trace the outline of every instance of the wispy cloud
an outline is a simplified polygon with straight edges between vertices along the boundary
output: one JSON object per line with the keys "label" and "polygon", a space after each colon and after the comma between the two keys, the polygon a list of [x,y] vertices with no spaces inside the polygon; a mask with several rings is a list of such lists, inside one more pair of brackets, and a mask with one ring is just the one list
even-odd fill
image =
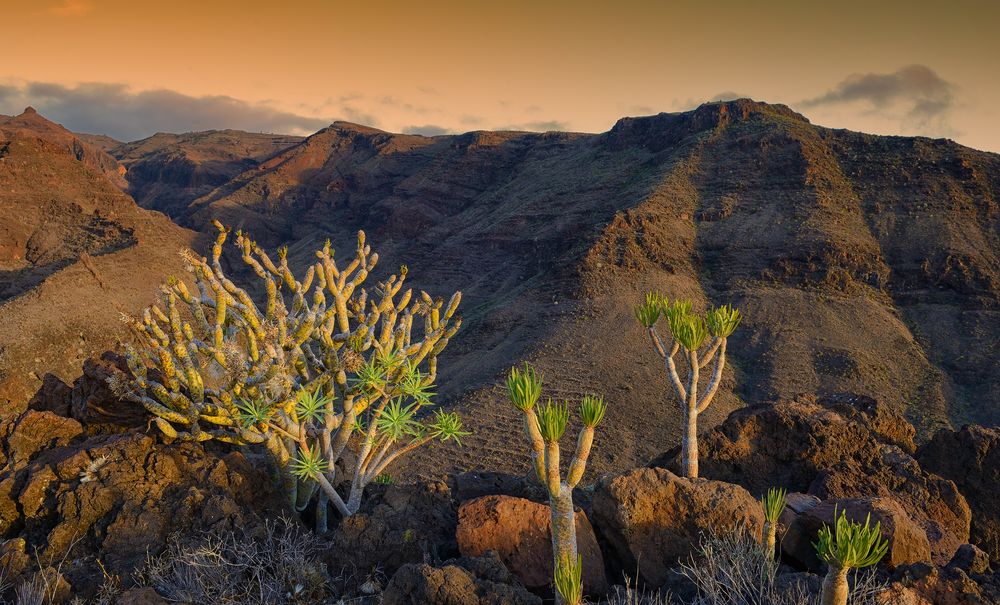
{"label": "wispy cloud", "polygon": [[432,124],[428,124],[426,125],[418,126],[416,125],[404,127],[401,133],[408,134],[417,134],[425,136],[436,136],[450,134],[451,132],[448,128]]}
{"label": "wispy cloud", "polygon": [[228,96],[191,96],[165,89],[134,92],[124,84],[88,83],[71,86],[42,82],[28,82],[24,84],[0,87],[0,113],[18,113],[27,105],[33,106],[44,116],[62,124],[73,131],[104,134],[126,141],[142,138],[158,132],[182,132],[228,128],[253,131],[299,134],[310,134],[329,124],[330,120],[300,115],[275,109],[266,105],[248,102]]}
{"label": "wispy cloud", "polygon": [[566,131],[570,130],[568,122],[553,120],[546,120],[544,121],[531,121],[520,123],[511,124],[498,128],[498,130],[519,131],[546,132],[551,131]]}
{"label": "wispy cloud", "polygon": [[824,94],[802,101],[801,105],[809,109],[836,105],[861,104],[867,112],[889,116],[899,116],[903,119],[900,126],[906,130],[923,129],[948,134],[952,133],[948,120],[956,102],[955,97],[956,87],[927,66],[916,64],[904,67],[892,73],[860,73],[852,74]]}
{"label": "wispy cloud", "polygon": [[63,0],[46,8],[43,12],[46,14],[61,17],[80,17],[93,11],[95,7],[92,1],[86,0]]}

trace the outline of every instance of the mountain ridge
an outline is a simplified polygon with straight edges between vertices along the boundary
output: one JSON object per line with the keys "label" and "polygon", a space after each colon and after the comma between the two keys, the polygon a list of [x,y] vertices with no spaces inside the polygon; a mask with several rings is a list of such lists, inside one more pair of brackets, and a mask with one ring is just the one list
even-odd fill
{"label": "mountain ridge", "polygon": [[[734,302],[748,318],[731,341],[730,359],[717,400],[703,419],[706,429],[746,402],[793,397],[803,392],[854,392],[873,397],[907,413],[926,437],[937,427],[968,422],[1000,424],[1000,370],[995,362],[1000,328],[999,155],[973,150],[945,140],[870,135],[816,126],[789,107],[741,100],[708,104],[692,111],[621,119],[605,134],[480,131],[430,137],[396,134],[340,121],[265,157],[245,158],[253,164],[213,188],[172,177],[160,158],[191,157],[192,133],[144,154],[133,146],[129,163],[148,162],[149,172],[129,169],[130,188],[170,190],[182,203],[163,209],[184,225],[207,233],[215,219],[249,232],[265,246],[288,245],[292,265],[302,267],[327,237],[343,249],[362,228],[387,265],[409,264],[412,283],[438,296],[463,289],[465,326],[441,358],[440,404],[464,411],[474,432],[467,446],[498,469],[517,468],[525,454],[516,445],[516,417],[504,402],[499,376],[520,359],[531,359],[546,374],[552,396],[573,399],[588,391],[602,391],[612,404],[604,432],[620,446],[593,463],[599,471],[647,459],[674,441],[679,421],[662,369],[630,310],[647,289],[694,300],[696,307]],[[431,472],[433,462],[417,455],[413,467]],[[238,259],[227,265],[242,279]]]}

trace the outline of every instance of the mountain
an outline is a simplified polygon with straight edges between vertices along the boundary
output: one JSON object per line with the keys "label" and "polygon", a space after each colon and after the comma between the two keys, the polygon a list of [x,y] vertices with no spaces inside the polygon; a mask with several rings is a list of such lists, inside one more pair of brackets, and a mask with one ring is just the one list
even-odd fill
{"label": "mountain", "polygon": [[465,410],[475,430],[470,447],[500,464],[523,453],[514,415],[502,400],[498,376],[519,359],[532,358],[547,375],[553,397],[573,397],[590,390],[602,391],[613,404],[603,431],[621,446],[599,465],[614,466],[616,457],[642,460],[672,442],[680,419],[659,362],[630,312],[648,288],[695,300],[698,306],[734,302],[747,318],[730,345],[730,363],[720,395],[704,423],[711,424],[745,401],[848,391],[872,396],[904,411],[925,433],[950,423],[1000,423],[1000,322],[999,155],[972,150],[945,140],[876,136],[820,127],[786,107],[745,100],[706,104],[693,111],[623,119],[604,134],[487,132],[431,137],[393,134],[340,121],[268,159],[193,202],[184,215],[192,226],[206,229],[213,218],[252,232],[263,244],[286,244],[301,263],[328,234],[343,247],[361,227],[387,263],[408,263],[413,281],[437,295],[463,289],[465,326],[442,362],[441,398]]}
{"label": "mountain", "polygon": [[60,125],[43,118],[33,107],[27,107],[22,114],[15,116],[0,115],[0,138],[10,138],[19,134],[42,138],[49,143],[55,144],[64,148],[82,164],[103,174],[112,184],[123,189],[127,186],[123,176],[125,171],[113,157],[106,153],[102,143],[105,138],[73,133]]}
{"label": "mountain", "polygon": [[195,245],[197,234],[176,226],[166,216],[141,209],[117,185],[124,185],[116,160],[30,110],[17,117],[0,116],[0,413],[21,407],[41,385],[40,378],[49,371],[68,381],[79,375],[81,363],[88,355],[113,347],[119,337],[128,337],[119,313],[135,313],[151,301],[166,275],[183,271],[177,251]]}
{"label": "mountain", "polygon": [[223,130],[178,134],[159,133],[143,140],[111,146],[108,150],[127,170],[128,191],[142,207],[168,212],[178,221],[182,221],[188,204],[273,155],[301,141],[302,137],[253,133],[231,130]]}
{"label": "mountain", "polygon": [[[383,260],[377,278],[403,262],[410,267],[410,283],[438,296],[462,289],[464,326],[440,360],[439,402],[461,411],[473,432],[453,454],[454,465],[523,471],[527,454],[518,417],[503,398],[502,375],[513,364],[529,358],[545,373],[547,396],[574,399],[589,391],[603,392],[611,406],[597,438],[615,446],[597,448],[595,473],[646,461],[676,443],[681,416],[655,353],[631,312],[647,289],[694,300],[697,306],[734,303],[746,319],[729,343],[729,363],[716,402],[701,419],[706,429],[746,402],[845,392],[871,396],[906,414],[925,436],[938,427],[965,423],[1000,424],[1000,205],[1000,157],[943,140],[869,135],[817,126],[787,107],[743,99],[704,105],[693,111],[622,119],[606,134],[481,132],[431,137],[395,134],[340,121],[299,142],[258,139],[257,146],[221,145],[175,174],[163,158],[194,155],[190,141],[229,135],[199,133],[114,152],[128,169],[131,192],[188,226],[210,233],[212,218],[249,231],[265,246],[289,245],[290,261],[303,267],[326,238],[350,251],[356,231],[363,228]],[[190,176],[217,169],[216,157],[229,157],[214,186]],[[431,471],[442,459],[418,453],[413,468]],[[230,178],[242,161],[249,167]]]}

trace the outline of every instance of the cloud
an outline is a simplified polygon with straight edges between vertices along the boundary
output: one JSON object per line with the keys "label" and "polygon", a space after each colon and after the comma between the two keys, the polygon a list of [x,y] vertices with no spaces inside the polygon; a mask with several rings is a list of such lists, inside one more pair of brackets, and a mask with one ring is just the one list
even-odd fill
{"label": "cloud", "polygon": [[536,131],[564,131],[569,129],[568,122],[553,120],[548,121],[535,121],[526,123],[524,126],[527,130]]}
{"label": "cloud", "polygon": [[165,89],[134,92],[127,85],[107,83],[86,83],[73,86],[41,82],[28,82],[21,86],[0,86],[0,113],[18,113],[27,105],[33,106],[44,116],[78,132],[106,134],[120,140],[130,141],[146,137],[158,132],[183,132],[228,128],[252,131],[297,134],[310,134],[328,125],[330,120],[300,115],[275,109],[266,105],[251,103],[228,96],[208,96],[196,97]]}
{"label": "cloud", "polygon": [[892,73],[852,74],[830,90],[820,96],[802,101],[801,106],[811,108],[858,103],[866,105],[869,112],[889,116],[902,116],[904,128],[928,128],[950,131],[947,120],[955,104],[955,85],[945,80],[929,67],[917,64],[904,67]]}
{"label": "cloud", "polygon": [[725,91],[717,94],[710,98],[708,102],[716,102],[729,101],[744,98],[748,98],[751,96],[731,91]]}
{"label": "cloud", "polygon": [[79,17],[94,11],[94,4],[88,0],[62,0],[62,2],[57,3],[45,9],[44,13],[50,15],[61,17]]}
{"label": "cloud", "polygon": [[451,131],[447,128],[438,125],[428,124],[429,125],[417,126],[407,126],[402,129],[402,134],[416,134],[426,136],[437,136],[451,134]]}

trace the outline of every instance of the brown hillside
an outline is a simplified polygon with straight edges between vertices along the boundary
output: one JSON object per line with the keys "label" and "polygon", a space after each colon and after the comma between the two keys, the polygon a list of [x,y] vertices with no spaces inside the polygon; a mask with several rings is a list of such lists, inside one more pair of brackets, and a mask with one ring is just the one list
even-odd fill
{"label": "brown hillside", "polygon": [[221,185],[273,155],[301,141],[301,137],[252,133],[233,130],[223,130],[180,134],[160,133],[139,141],[120,144],[108,150],[127,168],[128,190],[142,207],[166,212],[179,222],[185,215],[185,208],[195,199]]}
{"label": "brown hillside", "polygon": [[[603,393],[613,406],[597,438],[614,446],[597,448],[594,473],[643,462],[677,442],[679,416],[658,360],[632,316],[632,306],[647,288],[706,304],[736,303],[747,319],[733,338],[722,390],[703,422],[706,429],[744,401],[849,391],[869,395],[905,412],[924,432],[951,423],[1000,424],[1000,367],[996,342],[1000,334],[1000,244],[998,240],[1000,157],[941,140],[872,136],[817,127],[786,107],[741,100],[705,105],[692,112],[623,119],[605,134],[485,132],[435,137],[393,134],[340,121],[269,158],[276,140],[222,153],[208,132],[208,150],[177,173],[167,168],[172,153],[191,158],[189,142],[151,143],[122,155],[134,191],[147,191],[146,205],[165,208],[180,220],[207,231],[212,217],[253,232],[264,245],[289,244],[292,258],[302,264],[328,235],[339,247],[351,246],[355,230],[364,228],[387,267],[408,263],[414,284],[438,295],[462,289],[465,325],[442,358],[440,401],[463,410],[474,433],[451,458],[452,466],[522,470],[529,468],[518,419],[502,396],[500,376],[519,359],[533,359],[546,375],[549,396],[573,398],[591,390]],[[204,181],[191,177],[223,155],[227,168]],[[247,170],[202,194],[242,161],[253,162]],[[414,466],[430,470],[429,459],[420,454]]]}
{"label": "brown hillside", "polygon": [[99,138],[92,135],[79,135],[68,130],[60,125],[50,121],[38,114],[34,108],[28,107],[19,116],[10,116],[0,115],[0,139],[8,139],[19,134],[42,138],[48,143],[57,145],[63,148],[83,164],[105,175],[108,180],[117,187],[123,189],[127,186],[124,177],[124,168],[112,157],[107,153]]}
{"label": "brown hillside", "polygon": [[546,372],[552,397],[575,397],[588,390],[602,391],[613,404],[602,436],[617,446],[598,450],[597,470],[644,460],[674,442],[679,418],[657,360],[630,312],[646,288],[695,299],[699,305],[735,302],[748,319],[732,340],[724,388],[705,423],[715,422],[743,401],[846,390],[869,395],[905,411],[924,431],[953,422],[1000,423],[1000,371],[996,341],[1000,335],[1000,244],[998,240],[1000,157],[941,140],[872,136],[817,127],[786,107],[741,100],[705,105],[692,112],[623,119],[606,134],[481,132],[435,137],[393,134],[339,122],[251,169],[197,200],[189,210],[192,224],[204,228],[212,217],[249,230],[266,244],[287,243],[302,261],[327,234],[344,247],[358,228],[365,228],[387,264],[408,263],[416,283],[437,294],[463,289],[465,326],[444,358],[440,392],[447,403],[465,409],[476,432],[466,449],[491,460],[456,458],[456,465],[526,469],[516,418],[502,398],[498,377],[515,361],[530,357]]}
{"label": "brown hillside", "polygon": [[150,302],[166,275],[182,271],[177,251],[192,244],[195,233],[177,227],[165,216],[139,209],[132,199],[111,184],[100,162],[103,155],[79,154],[66,145],[66,131],[35,114],[27,114],[30,129],[22,118],[0,118],[0,124],[18,123],[18,129],[0,127],[0,414],[22,407],[41,384],[40,377],[51,371],[66,381],[78,376],[83,358],[113,346],[125,332],[119,312],[135,313]]}

